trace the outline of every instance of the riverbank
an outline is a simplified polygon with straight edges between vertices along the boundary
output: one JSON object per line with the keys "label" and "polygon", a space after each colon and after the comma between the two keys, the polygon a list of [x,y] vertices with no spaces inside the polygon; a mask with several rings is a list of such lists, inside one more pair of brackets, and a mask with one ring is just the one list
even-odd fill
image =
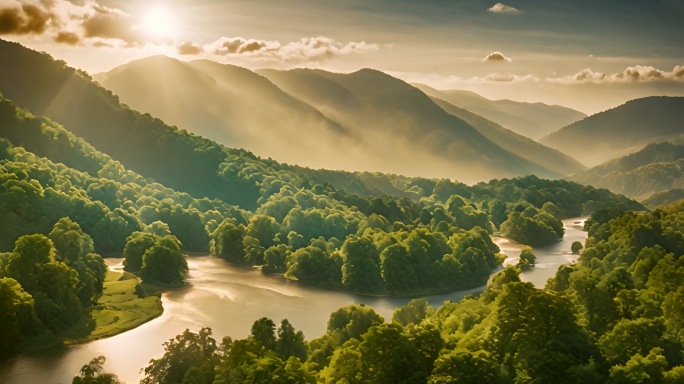
{"label": "riverbank", "polygon": [[108,270],[103,285],[103,293],[91,310],[88,317],[83,322],[57,334],[51,332],[47,332],[28,338],[20,348],[21,353],[35,353],[71,345],[86,343],[120,334],[133,329],[162,315],[163,311],[161,294],[139,286],[140,280],[135,276],[126,272],[114,270]]}
{"label": "riverbank", "polygon": [[140,296],[139,279],[132,274],[109,270],[107,273],[103,288],[103,294],[98,300],[97,304],[91,312],[91,318],[95,324],[95,328],[86,336],[66,340],[64,344],[73,344],[87,342],[113,336],[135,328],[161,315],[163,311],[160,293],[146,293]]}

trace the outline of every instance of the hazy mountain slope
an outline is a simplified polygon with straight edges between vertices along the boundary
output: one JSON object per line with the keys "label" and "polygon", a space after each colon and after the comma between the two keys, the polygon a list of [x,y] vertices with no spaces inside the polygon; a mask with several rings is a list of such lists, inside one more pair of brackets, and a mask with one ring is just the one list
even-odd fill
{"label": "hazy mountain slope", "polygon": [[225,149],[213,142],[166,125],[161,121],[150,116],[141,114],[121,104],[118,98],[92,81],[88,75],[67,66],[64,62],[56,61],[48,55],[31,50],[18,44],[0,40],[0,93],[36,114],[42,114],[68,127],[70,131],[85,139],[96,148],[119,161],[128,168],[146,177],[150,177],[176,190],[187,192],[197,197],[218,197],[227,202],[253,208],[258,198],[258,187],[255,181],[240,173],[255,157],[243,151]]}
{"label": "hazy mountain slope", "polygon": [[556,105],[549,105],[542,103],[530,103],[507,100],[491,100],[473,92],[461,90],[438,90],[423,84],[414,83],[413,85],[429,95],[446,101],[454,105],[479,115],[499,124],[517,133],[535,140],[562,127],[586,117],[584,113],[569,108]]}
{"label": "hazy mountain slope", "polygon": [[331,142],[344,143],[350,139],[342,127],[329,120],[318,111],[286,94],[266,79],[245,68],[221,64],[205,60],[188,63],[162,56],[157,56],[134,61],[106,73],[95,75],[95,79],[118,95],[125,103],[138,110],[158,116],[168,123],[173,124],[228,146],[245,148],[259,155],[276,158],[281,161],[303,164],[316,167],[334,167],[340,165],[333,161],[326,161],[329,150],[325,144]]}
{"label": "hazy mountain slope", "polygon": [[423,93],[405,82],[378,71],[367,69],[348,74],[332,73],[320,70],[297,69],[288,71],[266,70],[258,71],[285,91],[309,104],[344,126],[369,143],[375,143],[383,158],[390,160],[405,170],[391,169],[387,172],[415,174],[422,172],[427,177],[450,176],[467,181],[472,181],[508,175],[534,173],[551,177],[558,174],[508,151],[493,143],[464,121],[445,112]]}
{"label": "hazy mountain slope", "polygon": [[545,146],[529,138],[516,133],[474,113],[458,107],[438,98],[432,98],[434,102],[447,112],[465,121],[476,129],[488,139],[503,148],[517,155],[537,164],[542,164],[547,168],[557,173],[568,175],[585,169],[585,167],[573,158],[556,150]]}
{"label": "hazy mountain slope", "polygon": [[670,190],[659,192],[652,195],[646,199],[642,201],[642,204],[651,209],[655,209],[661,207],[669,205],[679,200],[684,199],[684,189],[673,189]]}
{"label": "hazy mountain slope", "polygon": [[640,151],[624,157],[610,161],[585,171],[575,173],[567,178],[580,183],[609,189],[614,192],[640,199],[646,198],[655,193],[678,188],[684,188],[684,144],[677,144],[669,142],[650,144]]}
{"label": "hazy mountain slope", "polygon": [[591,166],[637,151],[647,144],[666,140],[684,134],[684,97],[648,97],[630,101],[620,106],[591,116],[567,126],[539,140],[544,144],[555,148],[574,157],[584,164]]}

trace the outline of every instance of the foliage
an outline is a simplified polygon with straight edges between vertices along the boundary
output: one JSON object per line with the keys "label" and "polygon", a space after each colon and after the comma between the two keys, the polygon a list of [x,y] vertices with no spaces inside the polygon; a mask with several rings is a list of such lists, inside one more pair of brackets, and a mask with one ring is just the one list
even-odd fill
{"label": "foliage", "polygon": [[531,247],[524,247],[521,251],[519,258],[519,262],[517,263],[516,267],[520,268],[521,271],[525,271],[531,269],[535,265],[537,258],[533,253]]}
{"label": "foliage", "polygon": [[78,376],[73,378],[72,384],[121,384],[116,375],[109,373],[103,372],[103,366],[106,360],[105,356],[99,356],[94,358],[87,364],[82,367]]}
{"label": "foliage", "polygon": [[395,311],[392,323],[387,323],[368,306],[349,306],[331,313],[326,334],[308,342],[284,319],[276,332],[273,320],[263,318],[256,321],[248,338],[240,340],[226,338],[215,354],[216,383],[294,382],[431,383],[487,382],[508,384],[525,382],[544,383],[679,383],[683,376],[684,317],[680,304],[684,294],[681,256],[684,252],[684,202],[653,212],[598,211],[587,222],[589,237],[578,263],[562,267],[543,290],[520,281],[518,268],[508,267],[495,277],[483,294],[454,303],[447,302],[435,312],[424,299],[413,300]]}
{"label": "foliage", "polygon": [[[164,343],[165,354],[160,359],[151,359],[149,365],[144,369],[145,377],[141,380],[141,384],[190,383],[211,383],[213,379],[213,368],[217,360],[216,352],[217,348],[216,342],[211,336],[211,328],[202,328],[196,333],[186,329],[183,333]],[[193,381],[197,378],[204,378],[204,381]]]}

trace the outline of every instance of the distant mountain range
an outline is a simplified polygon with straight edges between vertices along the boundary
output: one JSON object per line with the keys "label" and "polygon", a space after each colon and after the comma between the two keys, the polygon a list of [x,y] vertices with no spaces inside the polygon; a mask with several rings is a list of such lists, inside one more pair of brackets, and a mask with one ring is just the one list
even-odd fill
{"label": "distant mountain range", "polygon": [[592,166],[638,151],[648,144],[659,142],[678,137],[684,133],[684,97],[649,97],[633,100],[615,108],[590,116],[582,120],[569,125],[539,140],[543,144],[550,146],[572,156],[585,165]]}
{"label": "distant mountain range", "polygon": [[123,102],[138,110],[160,117],[166,122],[205,137],[233,147],[245,148],[265,157],[317,167],[331,167],[339,164],[326,161],[328,150],[326,143],[337,142],[341,148],[354,146],[355,140],[345,129],[310,106],[285,93],[265,78],[245,68],[202,60],[188,63],[163,56],[156,56],[132,62],[104,74],[96,75],[95,79],[119,96]]}
{"label": "distant mountain range", "polygon": [[612,160],[590,169],[576,173],[568,177],[571,180],[581,183],[609,189],[614,192],[622,194],[639,199],[644,199],[656,193],[674,189],[684,189],[684,144],[675,142],[663,142],[655,144],[650,144],[641,150],[637,152],[624,157]]}
{"label": "distant mountain range", "polygon": [[118,95],[124,103],[144,112],[148,112],[180,127],[230,146],[247,148],[257,154],[300,165],[336,169],[378,171],[426,177],[447,177],[469,182],[534,173],[542,177],[559,177],[582,169],[581,165],[558,152],[518,137],[511,139],[526,143],[526,147],[511,145],[498,137],[501,127],[483,123],[477,128],[452,113],[448,113],[420,90],[400,80],[378,71],[367,69],[348,74],[340,74],[317,70],[302,69],[287,71],[265,70],[254,72],[242,68],[204,60],[185,62],[165,57],[154,57],[131,62],[106,73],[95,75],[95,79]]}
{"label": "distant mountain range", "polygon": [[434,102],[447,112],[465,121],[476,129],[488,139],[505,149],[532,162],[539,164],[544,164],[545,167],[557,173],[567,175],[586,168],[573,158],[559,151],[543,145],[529,138],[507,129],[496,123],[469,111],[458,107],[438,98],[432,98]]}
{"label": "distant mountain range", "polygon": [[[198,134],[235,147],[250,149],[263,156],[315,168],[358,170],[435,178],[447,177],[467,182],[530,174],[554,179],[572,174],[571,179],[607,188],[639,198],[671,188],[680,188],[681,165],[673,143],[646,148],[643,152],[587,171],[581,163],[593,165],[598,161],[637,151],[650,142],[676,137],[683,132],[684,98],[652,97],[635,100],[608,111],[587,117],[543,138],[541,142],[554,145],[557,149],[546,147],[472,111],[435,96],[430,97],[417,88],[381,72],[368,69],[346,74],[307,69],[255,71],[205,60],[186,62],[160,56],[136,61],[95,77],[112,91],[99,86],[87,73],[69,68],[65,63],[12,42],[0,41],[0,88],[5,97],[65,125],[136,172],[150,176],[172,187],[201,196],[216,197],[249,207],[256,202],[233,192],[253,187],[248,175],[240,173],[233,190],[211,182],[202,182],[219,172],[241,172],[221,168],[227,156],[238,156],[243,165],[255,157],[243,149],[221,149]],[[148,114],[134,113],[126,104],[174,123],[182,129],[174,135],[164,123]],[[331,173],[331,178],[344,179],[343,173]],[[383,178],[369,177],[374,185]],[[359,194],[368,187],[360,183]]]}
{"label": "distant mountain range", "polygon": [[536,140],[567,125],[586,117],[586,114],[566,107],[541,103],[530,103],[507,100],[491,100],[473,92],[462,90],[438,90],[424,84],[414,83],[412,84],[428,95],[445,101],[451,104],[479,115],[513,131],[519,134]]}

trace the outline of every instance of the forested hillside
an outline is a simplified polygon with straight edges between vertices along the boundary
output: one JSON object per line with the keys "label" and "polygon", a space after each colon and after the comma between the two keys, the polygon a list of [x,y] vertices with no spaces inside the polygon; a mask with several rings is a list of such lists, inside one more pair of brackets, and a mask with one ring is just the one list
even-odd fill
{"label": "forested hillside", "polygon": [[[638,203],[607,191],[570,182],[545,180],[534,176],[496,180],[471,186],[444,179],[425,179],[379,174],[363,174],[305,169],[258,157],[243,149],[231,149],[169,126],[148,115],[142,115],[118,103],[115,97],[92,83],[87,76],[43,55],[4,42],[3,49],[18,49],[9,61],[26,60],[23,65],[37,70],[44,85],[33,90],[13,87],[5,88],[40,110],[41,105],[77,127],[72,132],[45,117],[36,116],[5,98],[0,99],[0,221],[0,252],[0,275],[10,340],[2,354],[14,353],[24,339],[47,329],[58,337],[63,330],[81,321],[102,291],[103,260],[93,252],[124,256],[127,269],[140,275],[144,281],[173,286],[181,284],[188,267],[180,251],[208,251],[230,262],[261,266],[265,273],[278,273],[309,284],[367,294],[412,295],[451,291],[484,285],[503,258],[491,237],[495,232],[525,244],[541,245],[556,242],[564,235],[560,218],[576,216],[602,208],[643,209]],[[4,72],[0,72],[0,85],[13,84]]]}
{"label": "forested hillside", "polygon": [[[93,238],[96,249],[106,252],[123,252],[127,241],[135,240],[134,232],[145,231],[174,235],[185,250],[204,251],[210,248],[218,256],[233,262],[264,266],[265,271],[279,273],[309,283],[360,292],[402,294],[460,289],[484,284],[490,271],[499,264],[498,249],[490,240],[490,234],[499,227],[506,236],[528,244],[553,243],[564,235],[559,217],[575,216],[602,206],[639,207],[636,203],[601,190],[562,181],[545,181],[535,177],[497,181],[471,187],[445,180],[417,179],[413,182],[423,188],[406,187],[414,197],[360,196],[349,194],[315,178],[290,170],[286,166],[244,155],[253,165],[242,171],[259,183],[258,207],[254,212],[243,211],[220,200],[199,199],[174,191],[135,174],[47,119],[36,117],[17,108],[12,102],[3,100],[3,136],[7,137],[3,152],[8,192],[24,184],[26,192],[3,201],[3,216],[8,224],[2,231],[3,247],[9,251],[15,239],[24,234],[47,233],[51,225],[61,217],[71,217]],[[349,178],[361,180],[357,174],[346,174]],[[83,170],[68,168],[69,163]]]}
{"label": "forested hillside", "polygon": [[683,133],[684,109],[684,97],[653,96],[629,101],[622,105],[593,115],[569,125],[540,139],[541,143],[557,149],[572,156],[587,166],[595,166],[607,161],[636,152],[648,144],[665,141],[679,137]]}
{"label": "forested hillside", "polygon": [[673,189],[680,189],[684,187],[684,144],[677,141],[650,144],[639,151],[630,155],[607,162],[585,171],[579,172],[569,176],[568,179],[581,183],[603,188],[638,199],[644,199],[656,193],[667,191]]}
{"label": "forested hillside", "polygon": [[476,114],[494,122],[521,135],[536,140],[563,127],[582,119],[587,116],[583,113],[566,107],[541,103],[533,103],[519,102],[512,100],[491,100],[471,91],[461,90],[438,90],[424,84],[414,83],[413,85],[424,92],[429,96],[443,100],[455,106]]}
{"label": "forested hillside", "polygon": [[469,297],[457,303],[446,303],[435,311],[424,299],[418,299],[395,311],[390,323],[365,306],[349,306],[332,313],[324,336],[305,342],[303,334],[284,318],[279,327],[269,318],[256,319],[248,338],[235,340],[227,337],[218,343],[206,327],[197,333],[187,331],[165,344],[165,355],[149,362],[143,383],[168,382],[202,378],[204,382],[227,383],[272,382],[328,383],[351,382],[386,383],[447,383],[470,382],[505,383],[680,383],[684,381],[684,315],[682,311],[684,268],[684,222],[681,216],[683,202],[650,213],[603,210],[595,212],[585,225],[590,235],[578,263],[562,267],[543,290],[520,281],[518,270],[510,266],[502,271],[479,297]]}
{"label": "forested hillside", "polygon": [[462,108],[458,107],[443,100],[432,97],[434,102],[447,112],[465,121],[476,129],[487,138],[501,147],[535,163],[542,164],[550,170],[559,174],[567,175],[586,169],[583,165],[571,157],[559,151],[541,144],[525,136],[516,133],[494,122]]}

